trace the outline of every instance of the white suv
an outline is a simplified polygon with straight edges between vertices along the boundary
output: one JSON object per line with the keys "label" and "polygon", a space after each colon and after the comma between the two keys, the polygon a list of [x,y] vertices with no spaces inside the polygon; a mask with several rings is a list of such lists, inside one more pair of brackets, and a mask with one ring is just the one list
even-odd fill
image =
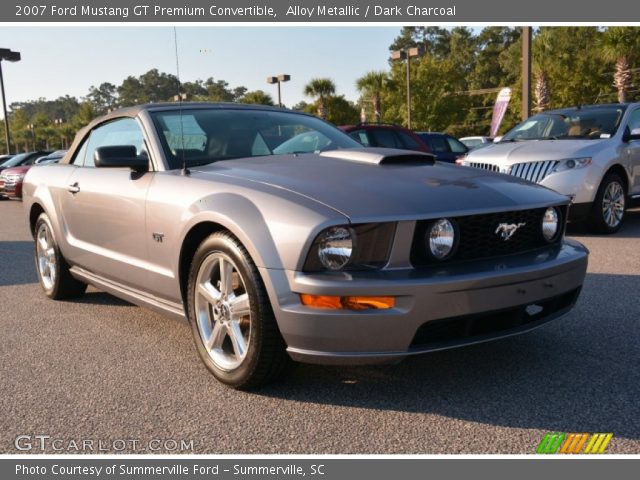
{"label": "white suv", "polygon": [[602,233],[614,233],[621,227],[629,200],[640,199],[640,103],[584,106],[544,112],[531,117],[508,132],[499,142],[484,148],[471,151],[459,164],[504,173],[543,185],[571,197],[573,203],[570,212],[571,220],[585,220],[592,231]]}

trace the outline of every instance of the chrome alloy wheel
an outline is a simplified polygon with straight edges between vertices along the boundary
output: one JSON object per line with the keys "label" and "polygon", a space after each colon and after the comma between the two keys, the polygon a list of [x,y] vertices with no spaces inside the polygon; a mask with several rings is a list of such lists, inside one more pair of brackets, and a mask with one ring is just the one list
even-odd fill
{"label": "chrome alloy wheel", "polygon": [[56,279],[58,275],[58,265],[56,259],[55,244],[50,230],[47,223],[42,223],[38,229],[36,237],[36,251],[38,271],[41,281],[46,291],[52,290],[55,285]]}
{"label": "chrome alloy wheel", "polygon": [[615,181],[613,181],[607,185],[606,189],[602,198],[602,213],[605,223],[611,228],[616,228],[622,220],[624,214],[625,204],[625,195],[624,190],[621,184]]}
{"label": "chrome alloy wheel", "polygon": [[202,263],[197,274],[195,296],[195,310],[198,329],[203,344],[210,357],[217,367],[225,371],[233,370],[240,366],[246,357],[251,336],[251,329],[252,321],[249,296],[245,287],[245,282],[236,266],[229,256],[218,251],[210,254]]}

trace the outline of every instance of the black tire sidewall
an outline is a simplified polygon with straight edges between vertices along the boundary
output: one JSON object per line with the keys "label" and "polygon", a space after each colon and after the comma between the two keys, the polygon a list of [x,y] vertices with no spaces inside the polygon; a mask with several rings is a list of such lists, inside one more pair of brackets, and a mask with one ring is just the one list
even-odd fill
{"label": "black tire sidewall", "polygon": [[[233,238],[226,234],[220,233],[212,235],[205,239],[196,252],[192,261],[189,272],[187,298],[187,309],[188,317],[197,350],[206,366],[219,381],[236,388],[240,388],[250,382],[260,360],[262,347],[262,339],[263,317],[270,314],[270,308],[261,302],[258,290],[261,286],[260,279],[255,277],[257,273],[246,253]],[[251,326],[249,344],[246,357],[240,366],[232,370],[227,371],[218,367],[211,358],[204,345],[197,324],[195,308],[195,293],[198,271],[207,257],[216,252],[223,253],[229,257],[242,277],[246,291],[250,298]]]}

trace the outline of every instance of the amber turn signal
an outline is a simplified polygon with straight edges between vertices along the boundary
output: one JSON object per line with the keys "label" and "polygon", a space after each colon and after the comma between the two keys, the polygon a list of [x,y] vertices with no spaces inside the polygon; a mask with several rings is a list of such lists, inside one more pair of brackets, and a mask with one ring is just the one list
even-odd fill
{"label": "amber turn signal", "polygon": [[371,309],[388,309],[395,307],[395,297],[385,296],[372,296],[368,297],[354,296],[326,296],[320,295],[300,294],[302,304],[313,308],[328,309],[362,310]]}

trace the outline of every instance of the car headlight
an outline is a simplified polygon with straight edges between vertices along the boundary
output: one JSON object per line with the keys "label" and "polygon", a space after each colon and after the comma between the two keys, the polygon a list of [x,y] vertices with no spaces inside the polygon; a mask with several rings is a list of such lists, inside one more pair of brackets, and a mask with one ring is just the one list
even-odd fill
{"label": "car headlight", "polygon": [[320,262],[326,269],[335,271],[340,270],[345,267],[351,258],[353,252],[354,236],[349,228],[341,227],[333,227],[321,233],[318,242],[318,258]]}
{"label": "car headlight", "polygon": [[542,232],[543,236],[547,242],[551,242],[557,239],[558,234],[560,230],[560,214],[557,209],[553,207],[549,207],[545,212],[543,217],[542,224]]}
{"label": "car headlight", "polygon": [[449,257],[453,252],[456,245],[456,228],[451,220],[444,218],[435,221],[427,231],[426,236],[426,241],[430,252],[433,257],[438,260],[443,260]]}
{"label": "car headlight", "polygon": [[556,172],[581,169],[591,165],[592,161],[592,157],[584,157],[580,158],[573,158],[561,160],[558,164],[553,171]]}
{"label": "car headlight", "polygon": [[379,224],[366,224],[330,227],[322,231],[315,239],[307,256],[303,269],[308,272],[321,271],[363,270],[381,268],[387,263],[395,230],[395,223],[383,223]]}

